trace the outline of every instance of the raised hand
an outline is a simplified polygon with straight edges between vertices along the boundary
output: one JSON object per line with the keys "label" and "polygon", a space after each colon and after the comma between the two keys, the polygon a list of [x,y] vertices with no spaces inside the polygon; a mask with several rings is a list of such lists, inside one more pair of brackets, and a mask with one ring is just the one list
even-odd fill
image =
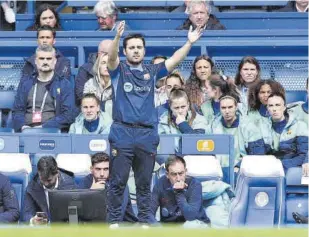
{"label": "raised hand", "polygon": [[125,27],[125,21],[121,21],[117,27],[117,35],[120,39],[123,34]]}
{"label": "raised hand", "polygon": [[188,39],[191,44],[195,43],[201,36],[203,32],[203,30],[199,25],[193,32],[193,28],[191,24],[189,31],[188,32]]}
{"label": "raised hand", "polygon": [[90,189],[105,189],[105,181],[101,180],[101,181],[96,182],[94,178],[93,181],[91,188],[90,186]]}

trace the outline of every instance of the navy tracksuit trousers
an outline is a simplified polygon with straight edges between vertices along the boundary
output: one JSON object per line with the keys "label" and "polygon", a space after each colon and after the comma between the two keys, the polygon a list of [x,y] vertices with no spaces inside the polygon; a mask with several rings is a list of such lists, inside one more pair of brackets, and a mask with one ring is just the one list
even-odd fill
{"label": "navy tracksuit trousers", "polygon": [[110,172],[110,185],[107,191],[108,207],[108,219],[109,223],[117,223],[121,222],[121,207],[123,200],[124,191],[128,181],[130,169],[132,168],[134,172],[137,196],[138,218],[141,223],[151,223],[152,218],[151,209],[151,184],[152,174],[155,162],[155,158],[159,141],[159,137],[157,132],[157,128],[153,128],[135,127],[122,124],[123,123],[114,122],[111,127],[109,138],[111,149]]}

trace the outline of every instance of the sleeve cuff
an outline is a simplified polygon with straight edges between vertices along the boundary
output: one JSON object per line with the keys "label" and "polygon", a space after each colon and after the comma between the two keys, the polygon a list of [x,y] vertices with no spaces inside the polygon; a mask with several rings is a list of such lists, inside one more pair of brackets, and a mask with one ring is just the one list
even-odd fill
{"label": "sleeve cuff", "polygon": [[188,122],[185,121],[179,124],[178,125],[179,129],[181,132],[182,133],[192,133],[193,130],[188,123]]}

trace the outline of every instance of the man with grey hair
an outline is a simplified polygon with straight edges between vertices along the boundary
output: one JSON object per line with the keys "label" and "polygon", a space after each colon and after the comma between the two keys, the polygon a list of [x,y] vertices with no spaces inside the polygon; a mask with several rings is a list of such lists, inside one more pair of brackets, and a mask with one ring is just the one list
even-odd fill
{"label": "man with grey hair", "polygon": [[101,41],[98,47],[98,52],[96,53],[91,53],[88,58],[88,61],[79,68],[78,73],[75,79],[75,98],[76,106],[80,107],[80,103],[83,96],[84,86],[85,84],[89,79],[94,77],[94,75],[92,69],[97,58],[98,57],[103,54],[108,52],[108,50],[111,45],[112,40],[108,39]]}
{"label": "man with grey hair", "polygon": [[[94,12],[96,15],[99,26],[98,32],[99,31],[112,31],[116,30],[119,23],[117,20],[118,12],[118,10],[114,2],[109,0],[101,0],[96,4],[94,8]],[[127,27],[126,30],[130,30]]]}
{"label": "man with grey hair", "polygon": [[194,30],[195,28],[200,27],[204,29],[205,30],[225,30],[225,28],[214,15],[210,14],[211,12],[211,8],[208,2],[206,1],[190,1],[187,5],[187,14],[189,14],[189,18],[179,27],[178,26],[177,30],[189,30],[191,25],[192,26]]}
{"label": "man with grey hair", "polygon": [[73,111],[74,99],[73,88],[70,82],[60,77],[55,73],[56,57],[56,51],[51,45],[40,45],[36,50],[35,64],[37,68],[38,75],[25,75],[26,78],[22,78],[18,87],[15,99],[13,111],[13,128],[18,132],[28,128],[35,127],[52,128],[67,129],[73,121]]}

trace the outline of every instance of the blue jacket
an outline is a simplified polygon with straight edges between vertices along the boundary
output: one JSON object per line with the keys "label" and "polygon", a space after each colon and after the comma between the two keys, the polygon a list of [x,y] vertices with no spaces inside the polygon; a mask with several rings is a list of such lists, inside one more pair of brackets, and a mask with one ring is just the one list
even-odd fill
{"label": "blue jacket", "polygon": [[[124,197],[122,205],[122,217],[123,221],[128,222],[137,222],[138,220],[134,213],[132,206],[130,197],[128,185],[126,188],[124,192]],[[79,183],[78,188],[81,189],[90,189],[91,186],[93,181],[93,175],[91,174],[89,174]],[[108,184],[109,183],[105,184],[108,185]]]}
{"label": "blue jacket", "polygon": [[[74,110],[74,96],[73,89],[71,83],[67,80],[63,80],[56,74],[55,73],[52,82],[46,87],[52,97],[55,101],[55,106],[56,110],[55,117],[45,122],[42,126],[48,128],[67,128],[74,120],[73,116]],[[13,109],[13,126],[16,131],[20,131],[22,126],[25,125],[25,115],[27,108],[27,101],[28,95],[31,90],[33,86],[37,81],[36,77],[28,76],[22,80],[19,84],[15,98]]]}
{"label": "blue jacket", "polygon": [[79,69],[76,77],[75,78],[75,93],[76,105],[79,106],[80,106],[81,100],[83,96],[84,86],[85,84],[89,79],[94,77],[92,70],[93,67],[97,57],[97,54],[90,54],[86,63],[79,67]]}
{"label": "blue jacket", "polygon": [[[56,57],[57,61],[55,67],[55,72],[61,77],[70,80],[71,74],[71,69],[70,60],[62,55],[62,53],[58,50],[56,50]],[[25,64],[22,70],[22,75],[21,79],[23,79],[27,78],[27,76],[37,75],[37,69],[35,63],[35,59],[36,55],[35,54],[30,57],[25,59]]]}
{"label": "blue jacket", "polygon": [[[38,174],[36,174],[33,179],[29,182],[28,187],[27,185],[24,201],[24,206],[23,221],[25,222],[29,222],[32,217],[36,215],[36,212],[47,212],[49,217],[50,215],[45,194],[44,189],[41,183],[40,182]],[[75,189],[76,187],[74,179],[74,175],[70,172],[62,170],[59,170],[60,176],[59,174],[58,186],[58,190],[68,190]]]}
{"label": "blue jacket", "polygon": [[265,131],[269,132],[272,139],[270,142],[266,143],[267,147],[268,153],[274,155],[281,160],[284,168],[287,169],[292,167],[296,167],[308,162],[308,125],[302,121],[298,120],[290,114],[284,121],[277,123],[273,123],[265,124],[269,126],[264,127]]}
{"label": "blue jacket", "polygon": [[164,176],[159,179],[158,183],[154,187],[152,192],[152,196],[151,207],[152,213],[154,217],[159,206],[160,208],[160,218],[161,222],[184,222],[188,221],[199,220],[208,223],[209,221],[204,210],[202,206],[202,187],[200,182],[196,179],[192,177],[187,176],[185,182],[189,186],[184,190],[175,193],[170,182],[166,176]]}
{"label": "blue jacket", "polygon": [[10,182],[8,177],[0,173],[0,223],[6,223],[17,222],[19,218],[20,214],[18,200],[15,191]]}

